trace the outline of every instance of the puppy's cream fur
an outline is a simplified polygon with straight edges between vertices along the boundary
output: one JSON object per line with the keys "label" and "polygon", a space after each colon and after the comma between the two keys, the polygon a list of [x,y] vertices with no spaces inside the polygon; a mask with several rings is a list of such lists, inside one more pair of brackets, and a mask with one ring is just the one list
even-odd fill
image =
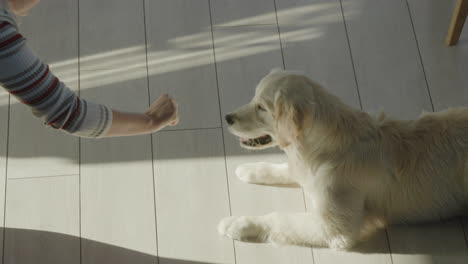
{"label": "puppy's cream fur", "polygon": [[262,216],[230,217],[222,220],[218,227],[220,233],[236,240],[312,246],[323,246],[342,249],[347,249],[385,225],[394,223],[436,220],[456,215],[466,209],[468,198],[468,108],[451,109],[441,112],[424,114],[418,120],[402,121],[390,119],[384,116],[372,117],[368,114],[350,107],[316,83],[302,75],[276,69],[262,79],[251,102],[232,113],[233,122],[229,127],[230,131],[244,140],[269,135],[273,140],[265,145],[246,146],[253,149],[278,146],[285,152],[288,158],[288,164],[257,163],[242,165],[236,170],[238,177],[245,182],[270,185],[283,184],[301,185],[306,195],[313,201],[313,208],[307,213],[288,214],[274,213]]}

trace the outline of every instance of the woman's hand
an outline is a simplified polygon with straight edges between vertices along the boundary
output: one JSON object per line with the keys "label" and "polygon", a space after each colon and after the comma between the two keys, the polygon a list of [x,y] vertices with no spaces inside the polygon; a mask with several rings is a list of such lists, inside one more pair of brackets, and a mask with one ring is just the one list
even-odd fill
{"label": "woman's hand", "polygon": [[10,7],[13,12],[15,15],[20,16],[24,16],[28,15],[30,9],[40,2],[40,0],[9,0]]}
{"label": "woman's hand", "polygon": [[149,117],[151,121],[151,127],[156,131],[161,129],[167,126],[174,126],[178,124],[179,120],[178,112],[178,108],[177,104],[174,99],[173,99],[166,94],[161,96],[154,102],[151,105],[145,113]]}
{"label": "woman's hand", "polygon": [[103,137],[131,136],[152,133],[160,130],[169,125],[173,126],[178,124],[179,119],[176,102],[167,95],[162,95],[149,107],[145,113],[129,113],[112,110],[112,123],[110,129]]}

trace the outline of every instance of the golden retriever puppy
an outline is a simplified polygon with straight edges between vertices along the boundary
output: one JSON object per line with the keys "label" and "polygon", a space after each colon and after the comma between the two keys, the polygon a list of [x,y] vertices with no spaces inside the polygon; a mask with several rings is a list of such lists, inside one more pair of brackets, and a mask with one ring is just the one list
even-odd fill
{"label": "golden retriever puppy", "polygon": [[304,192],[313,202],[313,209],[306,213],[273,213],[261,216],[236,216],[223,219],[218,226],[219,233],[235,240],[345,249],[349,248],[379,228],[391,223],[437,220],[459,214],[466,208],[468,200],[468,108],[451,109],[441,112],[424,114],[418,120],[402,121],[389,119],[384,116],[375,117],[346,105],[315,82],[302,75],[280,70],[274,70],[258,83],[255,95],[251,102],[225,117],[230,131],[240,138],[241,145],[252,150],[279,146],[288,156],[288,164],[251,163],[239,166],[236,171],[237,176],[244,182],[264,185],[295,184],[303,188]]}

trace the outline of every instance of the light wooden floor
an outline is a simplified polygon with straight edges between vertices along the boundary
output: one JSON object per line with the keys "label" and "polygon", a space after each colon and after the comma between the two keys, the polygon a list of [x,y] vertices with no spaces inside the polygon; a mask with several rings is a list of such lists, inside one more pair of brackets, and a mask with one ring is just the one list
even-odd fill
{"label": "light wooden floor", "polygon": [[468,221],[457,219],[437,224],[392,227],[361,247],[361,252],[344,253],[329,250],[236,243],[217,235],[216,226],[221,217],[230,215],[261,214],[273,211],[305,211],[306,203],[301,190],[247,185],[240,182],[233,173],[237,164],[257,160],[272,161],[284,159],[277,151],[250,152],[240,149],[235,138],[223,129],[222,116],[250,99],[256,84],[271,68],[280,67],[304,71],[351,105],[369,111],[382,109],[399,118],[414,118],[422,111],[440,110],[452,106],[468,105],[468,30],[464,32],[458,46],[449,48],[443,45],[454,2],[446,0],[256,0],[50,0],[42,2],[21,24],[22,31],[37,54],[46,61],[60,78],[84,97],[122,110],[141,111],[161,93],[167,92],[176,97],[180,104],[181,122],[179,126],[150,136],[99,140],[77,139],[43,127],[26,108],[0,90],[0,220],[3,225],[3,264],[141,263],[187,264],[206,263],[252,263],[256,264],[337,263],[468,263]]}

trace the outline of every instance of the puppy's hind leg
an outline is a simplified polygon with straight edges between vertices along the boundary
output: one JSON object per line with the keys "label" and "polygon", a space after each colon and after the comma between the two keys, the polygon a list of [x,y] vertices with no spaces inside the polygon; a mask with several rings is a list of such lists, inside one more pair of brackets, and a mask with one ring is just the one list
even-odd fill
{"label": "puppy's hind leg", "polygon": [[245,182],[254,184],[273,185],[277,185],[291,187],[300,187],[296,182],[292,180],[289,174],[288,163],[277,164],[262,162],[257,163],[253,163],[243,164],[237,167],[236,174],[240,180]]}

